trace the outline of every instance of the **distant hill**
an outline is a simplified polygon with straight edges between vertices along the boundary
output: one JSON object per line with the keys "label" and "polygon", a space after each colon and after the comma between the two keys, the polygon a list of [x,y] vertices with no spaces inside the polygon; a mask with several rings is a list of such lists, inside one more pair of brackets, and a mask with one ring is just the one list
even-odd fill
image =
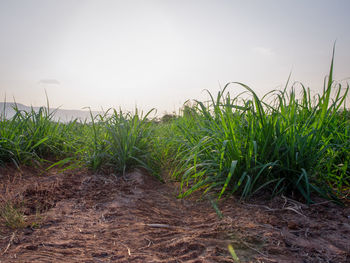
{"label": "distant hill", "polygon": [[[90,116],[90,112],[87,110],[73,110],[50,108],[50,112],[51,112],[55,111],[53,119],[56,121],[68,122],[75,119],[78,119],[82,121],[87,120],[89,121],[91,117]],[[6,118],[10,118],[14,116],[15,112],[14,107],[16,107],[16,105],[19,110],[27,111],[27,112],[31,111],[32,107],[34,111],[38,111],[41,107],[33,107],[28,106],[18,103],[4,102],[0,102],[0,114],[3,115],[5,111],[5,114]],[[97,116],[95,115],[102,113],[98,111],[92,111],[93,116]]]}

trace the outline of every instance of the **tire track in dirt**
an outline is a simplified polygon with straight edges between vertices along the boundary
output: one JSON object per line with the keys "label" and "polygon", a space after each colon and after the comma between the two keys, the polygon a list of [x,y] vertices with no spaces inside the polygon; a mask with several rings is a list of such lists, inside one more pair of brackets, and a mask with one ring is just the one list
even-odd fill
{"label": "tire track in dirt", "polygon": [[[99,175],[80,176],[80,185],[75,189],[76,193],[56,202],[53,207],[43,214],[45,218],[41,226],[34,231],[30,230],[19,237],[6,254],[0,258],[3,262],[148,262],[233,262],[226,249],[230,241],[222,232],[218,218],[213,209],[204,204],[187,200],[179,200],[175,198],[175,190],[138,171],[134,171],[123,178],[119,177]],[[33,198],[36,194],[31,189]],[[46,202],[45,197],[41,202]]]}
{"label": "tire track in dirt", "polygon": [[[7,180],[0,170],[0,191],[2,200],[11,200],[23,206],[23,211],[27,216],[27,222],[37,222],[15,231],[0,225],[0,263],[9,262],[179,262],[197,263],[204,262],[234,262],[227,249],[228,244],[232,244],[242,262],[350,262],[350,210],[349,206],[342,208],[326,202],[324,205],[298,208],[301,214],[283,208],[289,205],[280,197],[268,202],[258,198],[252,205],[239,202],[233,197],[223,200],[219,205],[224,217],[220,220],[208,201],[176,199],[177,190],[175,185],[162,183],[140,171],[136,170],[122,177],[111,175],[96,175],[85,171],[69,172],[61,174],[52,173],[38,177],[34,173],[22,178]],[[9,179],[14,173],[8,171]]]}

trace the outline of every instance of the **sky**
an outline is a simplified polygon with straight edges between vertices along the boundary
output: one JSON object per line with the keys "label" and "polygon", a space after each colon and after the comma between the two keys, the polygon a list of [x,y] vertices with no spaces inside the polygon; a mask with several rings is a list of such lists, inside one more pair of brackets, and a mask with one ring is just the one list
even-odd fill
{"label": "sky", "polygon": [[[46,91],[51,107],[60,107],[64,109],[81,109],[88,106],[94,110],[107,109],[111,107],[132,110],[136,107],[145,111],[155,107],[159,114],[176,112],[187,99],[206,99],[205,89],[215,93],[228,82],[236,81],[245,83],[261,96],[271,90],[284,87],[291,72],[291,82],[299,81],[316,93],[322,91],[324,78],[329,71],[333,45],[336,40],[335,69],[335,79],[342,81],[350,77],[350,1],[346,0],[248,0],[244,1],[226,0],[94,0],[0,0],[0,99],[36,106],[46,105]],[[238,86],[231,85],[230,92],[234,94],[243,90]]]}

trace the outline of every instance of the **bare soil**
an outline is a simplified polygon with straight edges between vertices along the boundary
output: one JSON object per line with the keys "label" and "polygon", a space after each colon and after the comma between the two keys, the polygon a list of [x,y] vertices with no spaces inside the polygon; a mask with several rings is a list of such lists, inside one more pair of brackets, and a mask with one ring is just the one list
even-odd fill
{"label": "bare soil", "polygon": [[136,170],[124,176],[94,174],[83,170],[60,173],[55,171],[43,172],[30,168],[24,168],[20,171],[14,168],[0,169],[0,205],[9,202],[15,205],[25,216],[25,224],[20,228],[12,229],[5,225],[4,220],[0,221],[0,262],[193,262],[235,262],[228,252],[228,245],[231,244],[241,262],[350,262],[350,209],[348,203],[344,208],[323,200],[309,207],[291,199],[279,197],[269,201],[258,199],[243,203],[232,197],[219,202],[218,206],[223,216],[221,220],[209,200],[176,199],[178,191],[175,183],[162,183],[143,172]]}

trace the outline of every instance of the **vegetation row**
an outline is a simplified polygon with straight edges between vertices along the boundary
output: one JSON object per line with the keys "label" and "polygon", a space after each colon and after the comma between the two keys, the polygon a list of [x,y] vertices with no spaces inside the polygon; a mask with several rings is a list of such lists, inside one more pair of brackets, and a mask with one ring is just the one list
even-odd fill
{"label": "vegetation row", "polygon": [[[310,90],[301,84],[289,86],[287,81],[285,89],[272,91],[260,98],[251,88],[241,83],[229,83],[214,96],[209,92],[210,101],[196,101],[186,104],[179,115],[166,115],[160,121],[152,117],[152,110],[146,114],[140,112],[128,113],[113,109],[82,122],[77,120],[66,123],[52,121],[55,113],[46,108],[42,108],[38,111],[23,111],[16,109],[16,114],[9,119],[2,115],[0,121],[0,165],[12,163],[16,165],[43,165],[50,168],[56,166],[68,168],[77,167],[87,167],[91,169],[123,174],[129,169],[141,167],[161,179],[161,175],[165,172],[181,182],[181,191],[178,197],[185,197],[198,190],[204,193],[216,193],[218,198],[228,194],[235,194],[245,199],[262,192],[267,193],[271,196],[281,194],[298,196],[308,203],[312,203],[312,197],[316,195],[339,201],[349,192],[350,186],[350,113],[346,107],[349,85],[344,86],[333,81],[333,59],[329,75],[326,79],[322,93],[312,97]],[[232,95],[235,87],[239,87],[245,91],[235,96]]]}

